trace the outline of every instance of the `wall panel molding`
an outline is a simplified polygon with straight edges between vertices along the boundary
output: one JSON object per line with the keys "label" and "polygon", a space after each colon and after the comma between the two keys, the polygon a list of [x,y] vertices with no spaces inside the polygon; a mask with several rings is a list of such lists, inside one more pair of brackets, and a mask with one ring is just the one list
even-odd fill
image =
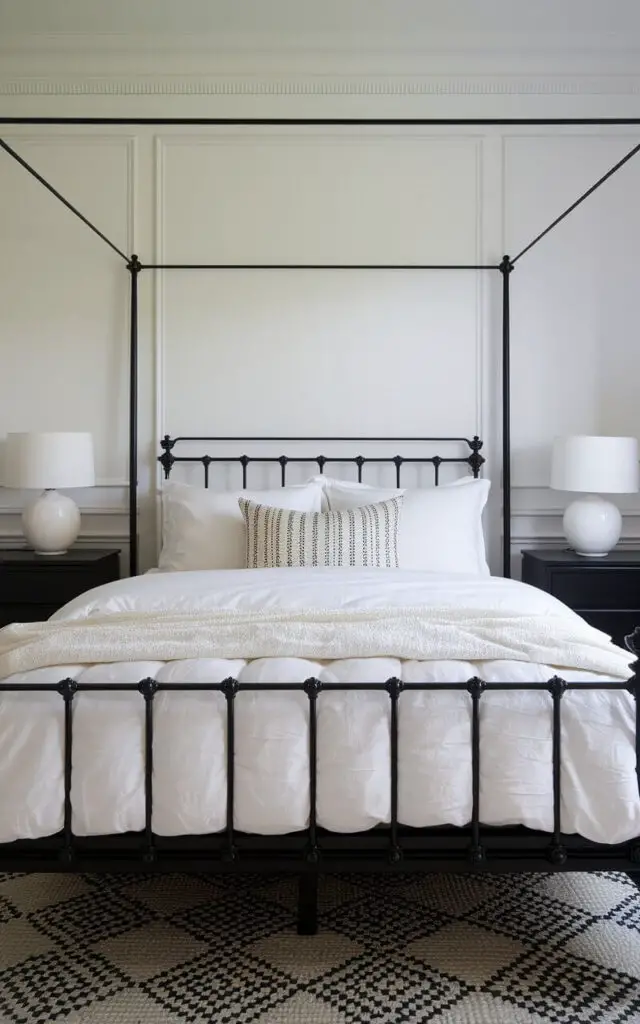
{"label": "wall panel molding", "polygon": [[[279,143],[284,146],[319,145],[351,146],[376,144],[392,146],[404,141],[419,145],[463,140],[472,144],[475,181],[475,261],[479,264],[485,260],[484,175],[484,137],[474,131],[452,130],[442,135],[424,130],[425,134],[418,134],[416,129],[405,131],[400,127],[390,135],[382,128],[374,128],[360,135],[347,135],[338,131],[333,134],[330,128],[306,130],[294,137],[275,128],[266,133],[243,129],[241,134],[218,132],[214,134],[158,134],[154,136],[154,260],[160,264],[172,258],[165,245],[166,200],[165,193],[166,169],[166,151],[172,147],[199,146],[205,147],[253,145],[257,143]],[[474,375],[475,385],[473,430],[485,439],[485,361],[487,357],[487,325],[485,321],[486,273],[480,271],[476,274],[474,343],[470,356],[474,363],[466,369]],[[165,302],[164,274],[154,275],[154,362],[156,451],[160,452],[160,441],[166,430]],[[161,487],[162,475],[158,465],[155,476]]]}
{"label": "wall panel molding", "polygon": [[[128,525],[127,510],[123,508],[82,508],[81,532],[77,542],[78,546],[117,547],[123,550],[128,549]],[[13,548],[24,546],[24,539],[20,522],[20,513],[13,508],[0,508],[0,546]]]}
{"label": "wall panel molding", "polygon": [[[567,545],[562,528],[562,518],[563,510],[533,509],[515,511],[512,516],[512,549],[517,550],[524,547],[557,546]],[[623,513],[622,535],[619,544],[626,546],[637,547],[640,542],[640,512]]]}
{"label": "wall panel molding", "polygon": [[[561,547],[567,544],[562,531],[562,511],[532,508],[514,511],[512,521],[512,548],[515,555],[521,548],[540,547]],[[116,546],[125,549],[128,544],[128,523],[126,507],[82,508],[82,529],[77,543],[81,545],[103,547]],[[6,506],[0,508],[0,546],[17,547],[24,543],[20,522],[20,511]],[[640,542],[640,512],[623,514],[623,532],[619,544],[623,547],[637,547]]]}

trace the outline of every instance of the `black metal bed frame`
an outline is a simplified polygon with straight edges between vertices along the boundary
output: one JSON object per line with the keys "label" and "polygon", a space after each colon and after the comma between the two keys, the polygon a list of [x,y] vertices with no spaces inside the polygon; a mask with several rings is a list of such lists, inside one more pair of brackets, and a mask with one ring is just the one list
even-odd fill
{"label": "black metal bed frame", "polygon": [[[561,706],[564,693],[576,689],[627,691],[636,699],[636,769],[640,788],[640,626],[626,640],[636,659],[629,681],[612,683],[569,683],[557,676],[544,683],[487,683],[476,677],[465,683],[404,684],[396,678],[382,683],[331,684],[312,678],[298,684],[244,684],[230,678],[218,684],[159,683],[149,678],[130,684],[83,684],[69,678],[53,684],[0,684],[0,692],[58,692],[64,703],[64,826],[61,835],[0,845],[0,869],[14,871],[212,871],[287,872],[300,876],[298,931],[312,934],[317,928],[317,885],[320,872],[361,871],[516,871],[619,870],[640,873],[640,838],[617,845],[595,843],[561,831]],[[153,834],[153,700],[158,691],[221,691],[227,703],[227,827],[216,835],[167,838]],[[302,691],[308,697],[310,818],[306,831],[282,836],[240,834],[234,827],[234,784],[235,699],[243,690]],[[73,699],[78,692],[137,691],[145,703],[145,827],[143,833],[83,838],[72,833]],[[390,761],[391,807],[390,824],[364,833],[336,834],[317,825],[317,707],[323,691],[387,691],[390,701]],[[398,706],[402,692],[433,691],[467,691],[471,704],[472,815],[469,827],[407,828],[398,821]],[[482,693],[496,690],[547,691],[550,697],[552,737],[553,833],[537,832],[523,827],[491,828],[480,823],[480,710]],[[129,257],[1,138],[0,146],[125,261],[131,284],[129,371],[129,530],[131,575],[138,570],[137,488],[138,484],[138,282],[141,271],[222,270],[498,270],[502,279],[502,365],[503,575],[511,575],[510,306],[510,277],[516,262],[640,151],[640,142],[514,257],[504,255],[499,263],[475,265],[227,264],[143,264],[135,254]],[[83,125],[337,126],[572,125],[640,125],[640,118],[551,119],[263,118],[70,118],[0,117],[0,124]],[[316,462],[321,473],[328,461],[348,461],[356,464],[360,480],[365,462],[394,462],[399,485],[401,466],[406,462],[429,462],[434,468],[436,485],[442,462],[466,462],[476,478],[483,462],[480,439],[476,438],[405,438],[395,441],[460,441],[470,446],[469,456],[453,459],[436,456],[416,459],[399,455],[378,459],[360,455],[349,457],[237,456],[245,485],[250,462],[279,462],[283,484],[289,462]],[[208,486],[210,464],[231,461],[227,456],[178,456],[172,451],[178,441],[388,441],[394,439],[232,438],[172,438],[166,434],[159,459],[167,478],[175,462],[201,462]]]}
{"label": "black metal bed frame", "polygon": [[[571,690],[628,691],[636,701],[636,764],[640,766],[640,660],[636,660],[632,677],[626,682],[569,683],[556,675],[545,683],[487,683],[475,676],[464,683],[404,683],[395,677],[380,683],[327,683],[311,677],[300,683],[241,683],[230,677],[219,683],[159,683],[148,677],[136,683],[84,684],[69,678],[50,684],[0,684],[0,692],[58,692],[64,703],[64,822],[62,834],[42,839],[17,841],[0,845],[0,869],[7,871],[140,872],[285,873],[299,876],[298,932],[312,935],[317,929],[317,887],[320,874],[342,872],[489,872],[617,870],[640,874],[640,838],[613,845],[592,842],[577,835],[563,834],[561,825],[562,697]],[[235,700],[240,693],[249,692],[303,692],[308,698],[310,819],[306,831],[274,836],[241,833],[234,826],[235,768]],[[160,692],[203,692],[222,692],[226,702],[226,827],[221,832],[202,836],[163,837],[153,833],[154,696]],[[75,836],[72,829],[73,699],[79,692],[139,692],[145,704],[144,764],[145,825],[142,833],[85,838]],[[318,702],[322,694],[338,691],[386,692],[390,700],[390,824],[364,832],[337,834],[317,825],[317,740]],[[471,703],[472,817],[468,827],[406,827],[398,821],[398,706],[403,692],[467,692]],[[481,694],[496,691],[538,691],[550,694],[552,737],[553,832],[548,834],[523,827],[495,828],[481,824],[480,795]],[[640,654],[640,628],[627,640],[637,659]]]}

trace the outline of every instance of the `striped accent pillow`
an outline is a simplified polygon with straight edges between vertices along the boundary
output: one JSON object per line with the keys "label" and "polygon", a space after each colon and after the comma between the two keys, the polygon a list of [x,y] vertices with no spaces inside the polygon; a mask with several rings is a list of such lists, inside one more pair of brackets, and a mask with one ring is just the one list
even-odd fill
{"label": "striped accent pillow", "polygon": [[397,539],[403,494],[388,500],[341,511],[321,513],[291,511],[260,504],[245,498],[239,498],[239,505],[246,523],[247,552],[246,565],[251,568],[332,566],[333,567],[398,567]]}

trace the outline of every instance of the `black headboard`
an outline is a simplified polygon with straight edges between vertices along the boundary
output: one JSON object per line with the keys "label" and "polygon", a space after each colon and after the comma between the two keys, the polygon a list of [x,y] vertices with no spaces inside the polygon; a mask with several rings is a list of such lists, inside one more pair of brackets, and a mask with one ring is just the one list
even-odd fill
{"label": "black headboard", "polygon": [[[171,436],[166,434],[161,442],[162,452],[158,459],[163,468],[165,479],[169,478],[174,464],[201,464],[204,472],[204,486],[209,487],[211,466],[236,463],[242,467],[242,487],[247,488],[249,466],[253,464],[279,464],[281,485],[285,486],[288,466],[292,464],[316,464],[320,473],[330,464],[354,464],[357,468],[357,478],[361,483],[363,466],[367,464],[390,464],[395,466],[396,486],[401,486],[401,470],[404,464],[429,465],[433,467],[435,486],[440,483],[440,467],[445,464],[467,465],[476,479],[485,460],[480,453],[484,443],[476,436],[470,439],[463,437],[290,437],[241,437]],[[327,445],[358,445],[369,451],[376,443],[382,445],[411,445],[421,453],[416,455],[386,454],[325,455],[317,454],[318,446]],[[313,445],[314,449],[309,452],[298,451],[294,454],[269,455],[263,454],[219,454],[221,446],[266,445]],[[461,451],[460,455],[423,454],[419,449],[433,450],[435,445],[457,445]],[[178,445],[203,445],[206,449],[200,454],[174,454]],[[218,454],[210,455],[206,447],[215,447]]]}

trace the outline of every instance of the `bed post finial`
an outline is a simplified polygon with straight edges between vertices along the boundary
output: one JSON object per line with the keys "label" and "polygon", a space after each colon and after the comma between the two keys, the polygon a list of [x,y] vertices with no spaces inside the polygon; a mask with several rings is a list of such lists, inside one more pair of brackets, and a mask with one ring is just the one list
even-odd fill
{"label": "bed post finial", "polygon": [[170,435],[166,434],[160,443],[164,453],[158,457],[158,461],[162,465],[165,479],[169,478],[172,466],[175,461],[175,457],[171,453],[176,441],[170,437]]}
{"label": "bed post finial", "polygon": [[483,444],[477,434],[472,439],[468,441],[469,446],[471,450],[471,454],[468,459],[469,467],[470,465],[474,478],[478,478],[481,468],[485,461],[484,457],[480,454]]}

